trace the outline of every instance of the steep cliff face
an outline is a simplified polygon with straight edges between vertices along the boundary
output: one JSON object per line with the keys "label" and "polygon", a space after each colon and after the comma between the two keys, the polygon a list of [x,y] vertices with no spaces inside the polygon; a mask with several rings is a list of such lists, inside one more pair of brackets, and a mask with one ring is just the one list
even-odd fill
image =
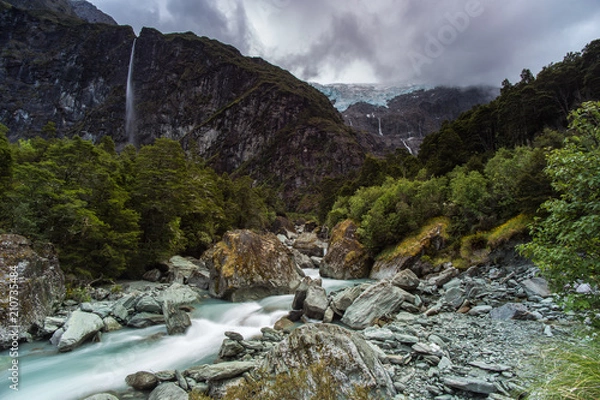
{"label": "steep cliff face", "polygon": [[[341,115],[331,105],[326,97],[309,85],[296,79],[289,73],[260,59],[244,57],[233,47],[189,33],[164,35],[154,29],[143,29],[137,39],[130,27],[86,23],[80,19],[52,13],[31,13],[0,2],[0,45],[2,49],[0,60],[0,121],[9,127],[11,140],[41,134],[42,128],[49,120],[56,124],[58,136],[78,135],[96,142],[106,135],[112,135],[119,149],[129,142],[138,145],[151,143],[156,137],[168,137],[180,141],[187,151],[205,158],[220,172],[243,172],[282,190],[289,204],[296,206],[303,203],[309,207],[315,204],[310,198],[322,177],[343,175],[361,164],[365,150],[359,135],[344,125]],[[135,117],[129,132],[125,132],[126,89],[134,39],[135,51],[132,58],[131,91]]]}
{"label": "steep cliff face", "polygon": [[206,38],[200,38],[190,33],[165,35],[151,29],[143,29],[136,43],[133,71],[133,85],[135,97],[135,135],[137,143],[147,143],[158,135],[180,140],[188,152],[202,155],[219,171],[248,173],[261,180],[283,185],[284,192],[288,193],[316,184],[325,176],[344,174],[361,164],[364,154],[353,131],[344,126],[341,116],[330,104],[326,97],[309,85],[294,78],[291,74],[260,59],[244,57],[234,48]]}
{"label": "steep cliff face", "polygon": [[[77,130],[82,136],[94,138],[108,134],[114,135],[118,141],[124,135],[116,127],[124,124],[124,91],[131,47],[134,37],[131,27],[108,26],[100,24],[89,24],[79,19],[46,12],[32,13],[0,2],[0,107],[0,122],[10,127],[9,140],[40,134],[42,126],[51,121],[55,123],[59,134],[70,134]],[[94,115],[93,131],[87,130],[82,123]]]}

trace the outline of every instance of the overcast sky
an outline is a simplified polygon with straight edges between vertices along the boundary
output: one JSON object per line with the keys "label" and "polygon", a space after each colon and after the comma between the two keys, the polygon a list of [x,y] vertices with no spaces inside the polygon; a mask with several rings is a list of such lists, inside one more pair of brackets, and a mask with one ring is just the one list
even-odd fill
{"label": "overcast sky", "polygon": [[579,51],[589,42],[600,37],[600,1],[596,0],[125,0],[88,0],[123,25],[132,25],[137,34],[143,25],[153,27],[164,33],[191,31],[201,36],[207,36],[235,46],[245,55],[259,56],[290,71],[301,79],[323,83],[383,83],[394,84],[411,83],[464,85],[483,84],[499,86],[505,77],[517,82],[522,68],[528,68],[535,74],[544,66],[561,60],[567,52]]}

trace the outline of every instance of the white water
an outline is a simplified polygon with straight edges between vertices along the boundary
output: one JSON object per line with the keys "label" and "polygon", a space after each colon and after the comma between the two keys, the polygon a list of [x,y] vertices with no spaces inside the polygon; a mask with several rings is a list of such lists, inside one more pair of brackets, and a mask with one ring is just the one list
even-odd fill
{"label": "white water", "polygon": [[[100,343],[88,343],[68,353],[58,353],[55,347],[46,342],[37,342],[21,345],[19,349],[19,392],[9,389],[10,382],[8,370],[11,362],[7,351],[0,353],[0,400],[77,400],[89,395],[105,391],[126,389],[125,376],[143,370],[153,372],[170,369],[185,369],[195,365],[213,362],[225,337],[223,332],[232,331],[240,333],[247,339],[260,336],[261,327],[272,327],[275,322],[290,311],[294,295],[268,297],[257,302],[233,303],[212,299],[203,300],[191,314],[192,324],[185,335],[167,336],[165,326],[161,325],[140,329],[126,329],[104,334]],[[324,278],[323,286],[328,292],[356,284],[358,281],[342,281]],[[319,269],[305,269],[305,274],[314,278],[319,278]]]}
{"label": "white water", "polygon": [[126,114],[125,129],[126,133],[129,143],[135,145],[135,120],[134,97],[134,89],[132,80],[134,68],[134,62],[136,39],[134,39],[130,56],[126,88]]}
{"label": "white water", "polygon": [[167,333],[163,325],[136,330],[128,329],[104,334],[100,343],[89,343],[68,353],[59,353],[49,344],[39,342],[21,345],[19,357],[19,392],[10,390],[7,370],[10,365],[9,353],[4,351],[0,357],[0,399],[31,400],[75,400],[100,391],[126,389],[124,378],[129,374],[143,370],[155,372],[168,369],[184,369],[194,365],[209,363],[213,361],[225,337],[223,332],[232,331],[240,333],[247,339],[260,335],[260,328],[272,325],[289,311],[293,296],[288,295],[268,298],[259,302],[231,303],[215,300],[206,300],[192,314],[192,325],[185,335],[151,338],[158,333]]}

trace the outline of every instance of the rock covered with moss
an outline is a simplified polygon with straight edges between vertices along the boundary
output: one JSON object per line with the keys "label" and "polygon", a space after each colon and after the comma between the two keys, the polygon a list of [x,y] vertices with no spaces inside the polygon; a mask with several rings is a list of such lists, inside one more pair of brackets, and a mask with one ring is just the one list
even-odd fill
{"label": "rock covered with moss", "polygon": [[0,348],[5,346],[12,342],[11,327],[16,326],[21,337],[37,327],[42,327],[46,317],[52,314],[55,308],[63,299],[65,295],[65,277],[60,268],[57,256],[53,248],[49,246],[34,249],[32,242],[23,236],[11,234],[2,234],[0,239],[0,290],[2,307],[0,307]]}
{"label": "rock covered with moss", "polygon": [[358,240],[356,232],[358,228],[356,224],[350,220],[346,220],[336,225],[333,229],[327,253],[320,268],[320,272],[323,277],[346,280],[368,278],[372,264],[372,262],[367,250]]}
{"label": "rock covered with moss", "polygon": [[209,287],[210,294],[215,297],[235,301],[242,301],[258,299],[273,295],[292,293],[302,278],[302,272],[296,268],[292,254],[273,234],[261,235],[248,230],[236,230],[225,234],[222,241],[206,252],[203,258],[210,270],[211,275]]}
{"label": "rock covered with moss", "polygon": [[[323,375],[330,375],[335,392],[347,395],[352,395],[358,387],[367,389],[374,398],[393,398],[396,393],[392,380],[378,357],[378,353],[358,334],[337,325],[329,324],[309,324],[296,329],[287,337],[268,353],[262,365],[265,370],[274,374],[284,374],[294,370],[304,369],[308,366],[317,366],[307,370],[307,381],[320,381]],[[319,374],[318,368],[324,369]]]}

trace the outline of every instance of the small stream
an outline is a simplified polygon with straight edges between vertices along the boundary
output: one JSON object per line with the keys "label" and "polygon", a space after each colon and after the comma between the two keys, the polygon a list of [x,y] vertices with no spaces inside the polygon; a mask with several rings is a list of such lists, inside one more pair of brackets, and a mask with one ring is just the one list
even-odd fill
{"label": "small stream", "polygon": [[[291,310],[293,295],[271,296],[256,302],[233,303],[214,299],[206,299],[194,305],[195,309],[190,315],[193,323],[185,335],[167,336],[164,324],[141,329],[125,328],[121,330],[103,334],[101,343],[88,343],[68,353],[60,353],[48,342],[22,343],[19,349],[19,392],[9,389],[9,369],[11,360],[7,351],[0,353],[0,399],[31,400],[77,400],[91,394],[111,390],[122,390],[126,388],[124,378],[129,374],[143,370],[154,372],[171,369],[185,369],[191,366],[213,362],[218,353],[226,331],[235,331],[247,338],[259,336],[261,327],[272,327],[275,322]],[[355,284],[357,281],[338,281],[324,278],[323,286],[329,291]],[[307,276],[318,277],[318,270],[304,270]]]}

